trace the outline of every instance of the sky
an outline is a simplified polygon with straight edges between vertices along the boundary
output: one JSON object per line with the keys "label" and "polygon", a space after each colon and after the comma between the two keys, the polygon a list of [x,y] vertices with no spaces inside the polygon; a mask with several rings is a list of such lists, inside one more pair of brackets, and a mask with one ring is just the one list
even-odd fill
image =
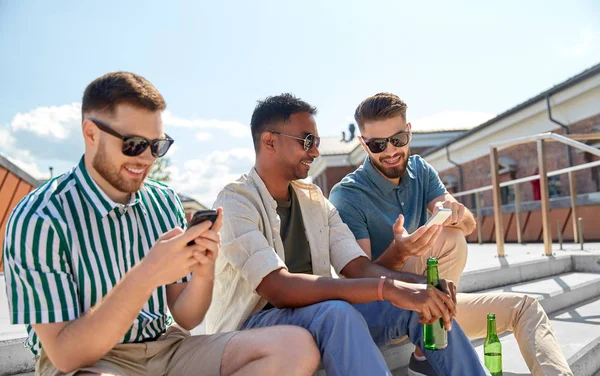
{"label": "sky", "polygon": [[327,0],[281,1],[54,1],[0,0],[0,153],[38,179],[48,178],[50,165],[57,175],[68,171],[83,156],[80,107],[83,90],[94,79],[110,71],[127,70],[144,76],[158,88],[167,101],[167,110],[163,115],[165,130],[176,142],[167,155],[171,161],[171,187],[210,206],[224,185],[250,170],[255,160],[248,123],[257,100],[289,91],[318,107],[317,123],[320,136],[338,136],[348,127],[357,104],[370,95],[384,91],[396,93],[408,103],[408,119],[416,130],[447,123],[475,126],[600,62],[600,1],[505,1],[492,3],[479,1],[431,1],[427,2]]}

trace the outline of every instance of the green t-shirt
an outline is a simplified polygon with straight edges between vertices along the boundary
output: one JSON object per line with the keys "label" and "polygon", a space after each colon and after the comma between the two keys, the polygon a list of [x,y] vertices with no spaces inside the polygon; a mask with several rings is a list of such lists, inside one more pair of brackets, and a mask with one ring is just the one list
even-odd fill
{"label": "green t-shirt", "polygon": [[[311,253],[309,244],[306,235],[300,205],[294,189],[290,185],[290,201],[276,200],[277,204],[277,212],[280,218],[281,225],[280,229],[285,255],[285,263],[290,273],[298,273],[313,274]],[[264,307],[265,311],[274,307],[269,303]]]}

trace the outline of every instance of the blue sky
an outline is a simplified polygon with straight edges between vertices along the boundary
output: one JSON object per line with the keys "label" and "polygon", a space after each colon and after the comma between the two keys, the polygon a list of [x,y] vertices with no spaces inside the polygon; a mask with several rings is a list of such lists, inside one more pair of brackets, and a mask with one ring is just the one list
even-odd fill
{"label": "blue sky", "polygon": [[164,121],[168,133],[176,139],[175,149],[171,152],[173,187],[210,205],[223,184],[250,170],[254,159],[248,125],[255,100],[283,92],[292,92],[320,108],[317,120],[321,135],[339,135],[347,126],[358,102],[379,91],[394,91],[409,103],[408,115],[415,129],[433,122],[454,122],[467,125],[477,124],[600,62],[600,3],[593,1],[462,2],[352,1],[159,1],[0,1],[0,152],[38,178],[46,177],[50,164],[56,173],[66,172],[84,152],[79,129],[79,104],[84,87],[96,77],[113,70],[129,70],[145,76],[162,92],[169,106]]}

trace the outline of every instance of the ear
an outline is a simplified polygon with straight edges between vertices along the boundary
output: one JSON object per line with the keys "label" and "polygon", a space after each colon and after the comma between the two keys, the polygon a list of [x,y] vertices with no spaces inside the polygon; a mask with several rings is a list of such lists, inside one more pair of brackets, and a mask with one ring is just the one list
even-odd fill
{"label": "ear", "polygon": [[99,130],[91,120],[85,119],[82,124],[82,131],[85,144],[89,147],[93,147],[98,141],[99,135]]}
{"label": "ear", "polygon": [[261,149],[265,151],[270,153],[274,153],[275,151],[275,138],[273,134],[273,133],[266,131],[261,134]]}

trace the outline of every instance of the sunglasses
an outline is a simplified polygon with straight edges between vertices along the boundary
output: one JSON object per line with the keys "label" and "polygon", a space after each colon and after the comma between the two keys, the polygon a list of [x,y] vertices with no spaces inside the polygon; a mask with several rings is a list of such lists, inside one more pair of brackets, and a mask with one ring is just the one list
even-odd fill
{"label": "sunglasses", "polygon": [[165,134],[166,138],[150,140],[140,136],[124,136],[113,130],[111,126],[106,123],[93,118],[86,118],[91,121],[101,130],[115,137],[120,138],[123,142],[122,149],[122,153],[127,156],[133,157],[142,154],[150,146],[151,153],[155,158],[159,158],[165,155],[174,141],[174,140]]}
{"label": "sunglasses", "polygon": [[301,138],[285,134],[280,132],[270,131],[271,133],[276,134],[295,139],[300,141],[303,145],[304,150],[307,151],[311,150],[314,147],[318,148],[320,144],[320,137],[316,136],[312,134],[308,134],[305,138]]}
{"label": "sunglasses", "polygon": [[389,141],[393,146],[398,147],[402,147],[408,144],[410,140],[411,131],[401,131],[387,138],[374,138],[369,140],[365,140],[365,143],[368,147],[371,152],[376,154],[385,151],[387,147]]}

